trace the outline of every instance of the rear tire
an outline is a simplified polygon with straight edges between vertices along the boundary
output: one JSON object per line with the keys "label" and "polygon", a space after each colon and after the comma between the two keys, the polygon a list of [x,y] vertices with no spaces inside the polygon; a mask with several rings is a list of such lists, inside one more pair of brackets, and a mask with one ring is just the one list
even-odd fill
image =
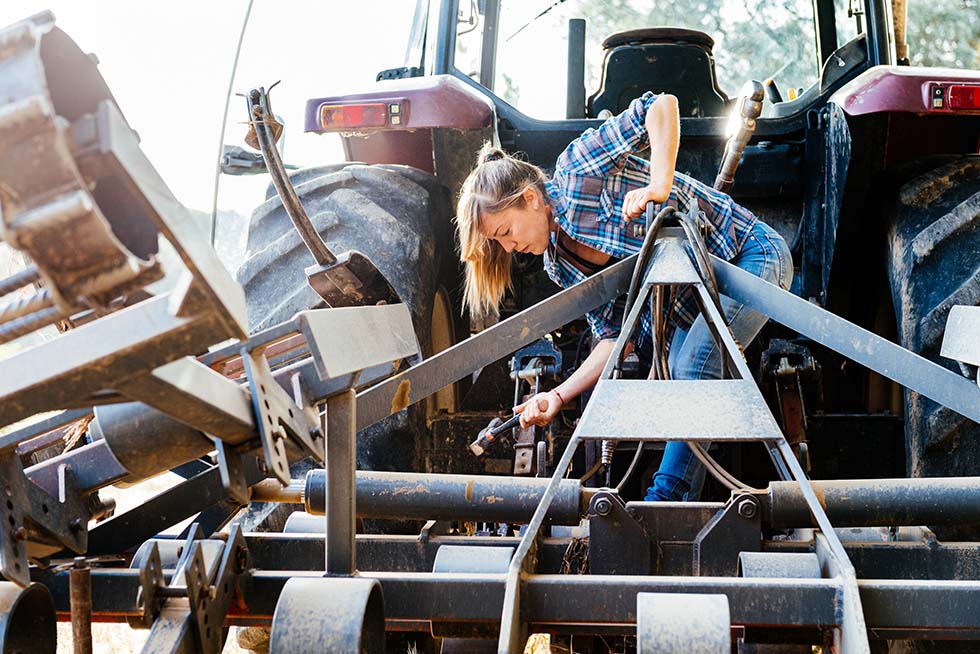
{"label": "rear tire", "polygon": [[[424,359],[466,336],[466,326],[458,308],[459,264],[453,248],[451,203],[448,192],[434,176],[407,166],[377,166],[349,163],[300,170],[290,175],[304,208],[328,247],[337,254],[354,248],[371,258],[408,307]],[[253,212],[249,226],[246,257],[236,276],[245,290],[250,331],[256,332],[289,319],[298,311],[324,307],[323,301],[307,283],[304,269],[315,262],[287,215],[274,189],[270,189],[266,201]],[[393,471],[419,471],[423,468],[419,449],[428,411],[455,411],[457,392],[452,385],[429,400],[415,405],[360,432],[357,439],[357,464],[359,469]],[[280,531],[288,514],[260,517],[265,512],[254,506],[246,520],[251,528]],[[293,473],[302,475],[309,466],[298,463]]]}
{"label": "rear tire", "polygon": [[[908,167],[904,181],[898,191],[889,241],[889,274],[901,345],[959,374],[959,364],[939,355],[947,317],[952,305],[980,305],[980,190],[980,156],[966,156],[941,161],[917,162]],[[907,472],[915,477],[980,475],[980,425],[914,392],[905,390]]]}

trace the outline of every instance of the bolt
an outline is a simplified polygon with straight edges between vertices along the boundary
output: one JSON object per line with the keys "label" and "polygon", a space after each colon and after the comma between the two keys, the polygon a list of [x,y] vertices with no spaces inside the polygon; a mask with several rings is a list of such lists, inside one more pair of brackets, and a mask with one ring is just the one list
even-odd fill
{"label": "bolt", "polygon": [[600,516],[606,516],[611,512],[612,508],[612,504],[609,499],[604,497],[599,497],[596,501],[594,505],[594,509],[596,514]]}
{"label": "bolt", "polygon": [[287,434],[285,430],[281,425],[277,425],[271,430],[271,434],[274,438],[279,439],[287,439]]}
{"label": "bolt", "polygon": [[75,518],[70,521],[69,526],[71,530],[76,532],[81,530],[83,526],[82,520],[79,518]]}
{"label": "bolt", "polygon": [[244,573],[248,564],[248,551],[245,546],[240,545],[236,547],[234,559],[236,573],[240,574]]}
{"label": "bolt", "polygon": [[314,442],[322,437],[322,433],[319,427],[314,427],[309,430],[310,437]]}
{"label": "bolt", "polygon": [[744,499],[738,503],[738,513],[742,518],[750,519],[755,517],[758,508],[756,503],[750,499]]}
{"label": "bolt", "polygon": [[25,527],[21,526],[12,531],[12,535],[14,539],[19,541],[23,541],[27,540],[28,536],[27,531]]}
{"label": "bolt", "polygon": [[88,566],[87,559],[83,556],[75,557],[73,563],[73,567],[76,569],[86,569]]}

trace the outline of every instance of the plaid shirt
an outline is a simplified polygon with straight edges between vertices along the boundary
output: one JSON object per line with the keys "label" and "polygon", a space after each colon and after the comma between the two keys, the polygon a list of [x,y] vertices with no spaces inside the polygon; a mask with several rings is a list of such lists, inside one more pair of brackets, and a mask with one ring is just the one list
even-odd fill
{"label": "plaid shirt", "polygon": [[[623,113],[607,120],[598,129],[589,129],[567,147],[557,160],[553,178],[545,184],[555,222],[573,239],[618,260],[640,251],[644,238],[628,230],[622,207],[626,192],[647,186],[650,179],[650,163],[633,154],[649,146],[645,123],[646,112],[657,98],[649,92],[633,101]],[[733,201],[731,197],[679,172],[675,172],[672,191],[665,203],[655,207],[655,212],[668,205],[687,212],[693,197],[707,220],[706,244],[709,252],[726,261],[732,260],[739,252],[756,220],[753,214]],[[601,339],[616,338],[620,332],[625,296],[588,313],[586,317],[595,336]],[[552,280],[565,289],[582,281],[588,276],[559,254],[555,247],[557,233],[552,233],[552,246],[544,255],[545,269]],[[675,308],[675,324],[685,329],[690,327],[698,313],[692,289],[687,289],[678,298]],[[648,308],[642,313],[640,330],[633,338],[635,347],[642,355],[651,344],[652,322]]]}

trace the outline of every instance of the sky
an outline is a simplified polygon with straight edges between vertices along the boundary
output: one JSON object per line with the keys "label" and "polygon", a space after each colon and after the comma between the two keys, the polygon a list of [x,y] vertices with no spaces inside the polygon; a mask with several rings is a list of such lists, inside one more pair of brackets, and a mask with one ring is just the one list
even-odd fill
{"label": "sky", "polygon": [[[5,26],[48,8],[57,16],[56,24],[86,52],[97,54],[100,69],[131,126],[138,132],[145,152],[180,201],[192,208],[210,212],[223,108],[235,50],[248,0],[167,0],[161,3],[144,0],[1,0],[0,25]],[[237,92],[282,81],[272,94],[273,109],[286,123],[285,159],[287,163],[320,164],[343,160],[338,137],[301,133],[305,99],[351,92],[372,85],[377,71],[402,65],[415,0],[361,0],[355,4],[333,0],[254,0],[234,87]],[[221,176],[218,208],[234,210],[246,215],[263,199],[268,177],[233,177]],[[244,99],[232,97],[225,143],[243,146],[245,111]]]}

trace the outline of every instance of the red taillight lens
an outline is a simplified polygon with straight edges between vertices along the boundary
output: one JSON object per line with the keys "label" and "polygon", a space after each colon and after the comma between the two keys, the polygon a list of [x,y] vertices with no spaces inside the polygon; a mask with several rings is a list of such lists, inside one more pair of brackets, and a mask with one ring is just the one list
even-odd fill
{"label": "red taillight lens", "polygon": [[949,92],[948,109],[956,109],[980,110],[980,85],[950,85]]}
{"label": "red taillight lens", "polygon": [[320,106],[320,121],[323,129],[352,129],[368,127],[385,127],[388,121],[387,106],[383,103],[375,104],[327,105]]}

